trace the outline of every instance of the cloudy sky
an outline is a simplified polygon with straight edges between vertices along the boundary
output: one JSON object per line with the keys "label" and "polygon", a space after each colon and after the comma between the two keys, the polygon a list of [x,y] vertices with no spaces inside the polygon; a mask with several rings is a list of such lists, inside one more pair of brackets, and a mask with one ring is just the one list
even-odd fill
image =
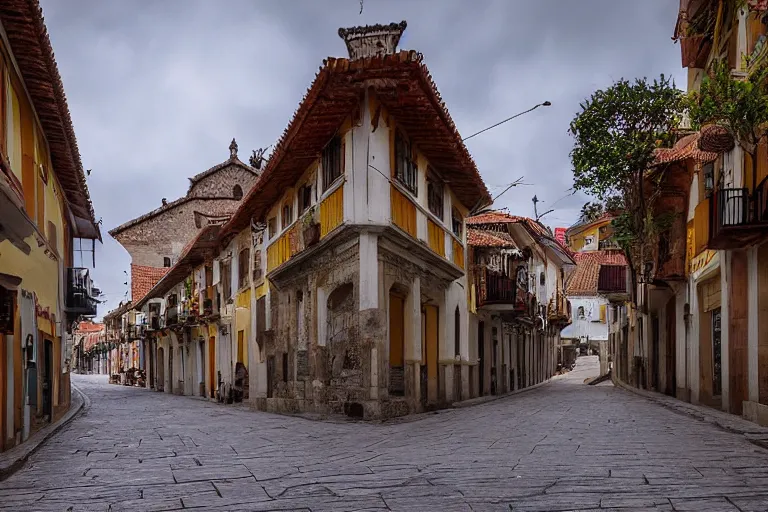
{"label": "cloudy sky", "polygon": [[685,86],[679,47],[670,40],[679,4],[674,0],[558,0],[554,1],[494,0],[365,0],[361,16],[359,0],[125,0],[118,2],[41,0],[67,96],[85,168],[94,169],[88,180],[97,218],[103,218],[104,244],[97,247],[96,279],[109,301],[100,307],[100,316],[124,300],[130,257],[106,231],[160,205],[163,197],[173,200],[185,194],[190,177],[228,158],[228,142],[236,136],[242,157],[254,149],[276,142],[326,56],[345,56],[346,50],[336,31],[340,27],[405,20],[409,23],[399,47],[421,51],[460,131],[466,136],[547,99],[553,103],[466,142],[489,188],[494,195],[521,175],[527,185],[510,190],[495,204],[516,214],[533,216],[532,196],[540,198],[539,212],[556,208],[542,220],[552,227],[572,224],[587,197],[570,194],[571,180],[569,123],[585,97],[621,78],[672,75],[681,87]]}

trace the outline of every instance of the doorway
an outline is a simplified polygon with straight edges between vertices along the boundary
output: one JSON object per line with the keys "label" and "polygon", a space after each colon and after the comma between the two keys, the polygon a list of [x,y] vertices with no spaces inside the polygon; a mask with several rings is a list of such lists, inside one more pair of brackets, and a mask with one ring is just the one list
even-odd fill
{"label": "doorway", "polygon": [[393,287],[390,291],[389,296],[389,395],[402,396],[405,394],[405,368],[404,357],[405,335],[405,297]]}
{"label": "doorway", "polygon": [[148,341],[149,351],[149,366],[148,370],[149,376],[149,385],[151,389],[156,389],[155,374],[156,373],[155,366],[155,357],[156,341]]}
{"label": "doorway", "polygon": [[660,359],[659,354],[660,350],[659,329],[659,319],[657,315],[651,315],[651,337],[652,349],[651,347],[652,355],[651,381],[649,387],[654,390],[659,391],[660,379],[659,380],[660,374]]}
{"label": "doorway", "polygon": [[427,397],[429,402],[437,402],[439,395],[438,360],[438,330],[439,312],[437,306],[429,305],[423,306],[424,332],[425,361],[427,370]]}
{"label": "doorway", "polygon": [[174,356],[173,358],[174,351],[172,345],[169,349],[168,358],[168,371],[169,377],[168,381],[169,385],[169,392],[174,393],[173,369],[174,361],[173,362]]}
{"label": "doorway", "polygon": [[157,350],[157,376],[156,391],[164,391],[164,375],[165,371],[164,362],[164,350],[161,346]]}
{"label": "doorway", "polygon": [[722,373],[721,350],[721,309],[718,307],[711,312],[712,320],[711,328],[712,336],[713,362],[712,392],[713,396],[720,396],[722,393]]}
{"label": "doorway", "polygon": [[484,322],[478,322],[478,339],[477,337],[478,348],[479,395],[485,395],[485,388],[484,384],[485,376],[485,357],[484,353],[485,351]]}
{"label": "doorway", "polygon": [[42,398],[43,414],[46,418],[48,422],[52,421],[53,399],[53,370],[52,366],[53,362],[53,343],[50,339],[45,339],[44,344],[44,370],[42,384]]}
{"label": "doorway", "polygon": [[209,390],[209,398],[215,398],[215,388],[216,384],[215,379],[215,336],[210,336],[208,344],[208,368]]}
{"label": "doorway", "polygon": [[676,315],[676,301],[674,297],[668,301],[666,309],[666,330],[665,361],[666,385],[664,391],[668,396],[676,396]]}

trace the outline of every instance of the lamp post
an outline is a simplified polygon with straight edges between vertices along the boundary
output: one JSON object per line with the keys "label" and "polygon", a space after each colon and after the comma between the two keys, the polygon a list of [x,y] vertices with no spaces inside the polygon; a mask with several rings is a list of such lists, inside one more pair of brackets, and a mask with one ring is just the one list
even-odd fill
{"label": "lamp post", "polygon": [[484,129],[470,135],[462,139],[462,141],[467,141],[467,140],[487,131],[511,120],[536,109],[542,106],[546,107],[551,106],[551,101],[545,101],[534,106],[524,111],[514,115]]}

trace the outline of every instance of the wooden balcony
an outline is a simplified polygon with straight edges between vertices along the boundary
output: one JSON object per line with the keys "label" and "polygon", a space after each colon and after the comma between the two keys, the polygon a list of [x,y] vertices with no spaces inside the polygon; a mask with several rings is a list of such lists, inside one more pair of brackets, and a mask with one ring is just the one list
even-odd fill
{"label": "wooden balcony", "polygon": [[[267,272],[269,273],[309,247],[305,247],[304,236],[304,226],[301,221],[297,221],[291,226],[276,240],[267,247]],[[343,223],[344,214],[343,207],[344,200],[343,191],[343,185],[339,187],[323,199],[318,206],[319,211],[320,241]]]}
{"label": "wooden balcony", "polygon": [[525,290],[518,287],[517,280],[484,267],[478,267],[475,272],[478,293],[477,300],[477,306],[497,310],[508,310],[521,315],[532,314],[535,308],[533,296]]}
{"label": "wooden balcony", "polygon": [[570,324],[572,320],[571,313],[571,306],[569,302],[562,291],[558,291],[550,300],[547,310],[548,321],[559,326],[565,326]]}
{"label": "wooden balcony", "polygon": [[710,249],[740,249],[765,239],[768,235],[768,178],[764,178],[751,195],[747,188],[727,188],[716,191],[711,198],[710,207],[710,234],[707,246]]}

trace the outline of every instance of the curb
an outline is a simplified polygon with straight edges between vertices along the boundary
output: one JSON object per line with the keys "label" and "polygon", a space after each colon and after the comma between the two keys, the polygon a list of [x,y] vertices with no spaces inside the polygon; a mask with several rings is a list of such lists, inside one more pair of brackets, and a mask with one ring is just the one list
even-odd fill
{"label": "curb", "polygon": [[550,383],[554,380],[554,376],[548,379],[534,385],[521,389],[498,395],[488,395],[451,403],[448,408],[456,409],[470,407],[487,403],[513,396],[535,389]]}
{"label": "curb", "polygon": [[[613,379],[614,384],[625,391],[632,393],[679,414],[688,416],[697,420],[707,423],[727,432],[740,435],[753,444],[764,449],[768,449],[768,428],[759,425],[748,421],[739,416],[729,414],[715,409],[709,410],[704,406],[700,406],[658,393],[646,390],[637,389],[617,379]],[[740,428],[731,424],[738,421],[746,423],[745,428]],[[716,412],[730,417],[718,418]]]}
{"label": "curb", "polygon": [[[0,455],[0,482],[11,476],[23,466],[30,456],[34,454],[43,444],[73,420],[82,412],[87,411],[91,405],[90,399],[78,387],[71,383],[73,402],[65,415],[54,424],[48,425],[34,434],[25,442],[1,454]],[[78,403],[74,403],[76,394],[79,398]]]}

